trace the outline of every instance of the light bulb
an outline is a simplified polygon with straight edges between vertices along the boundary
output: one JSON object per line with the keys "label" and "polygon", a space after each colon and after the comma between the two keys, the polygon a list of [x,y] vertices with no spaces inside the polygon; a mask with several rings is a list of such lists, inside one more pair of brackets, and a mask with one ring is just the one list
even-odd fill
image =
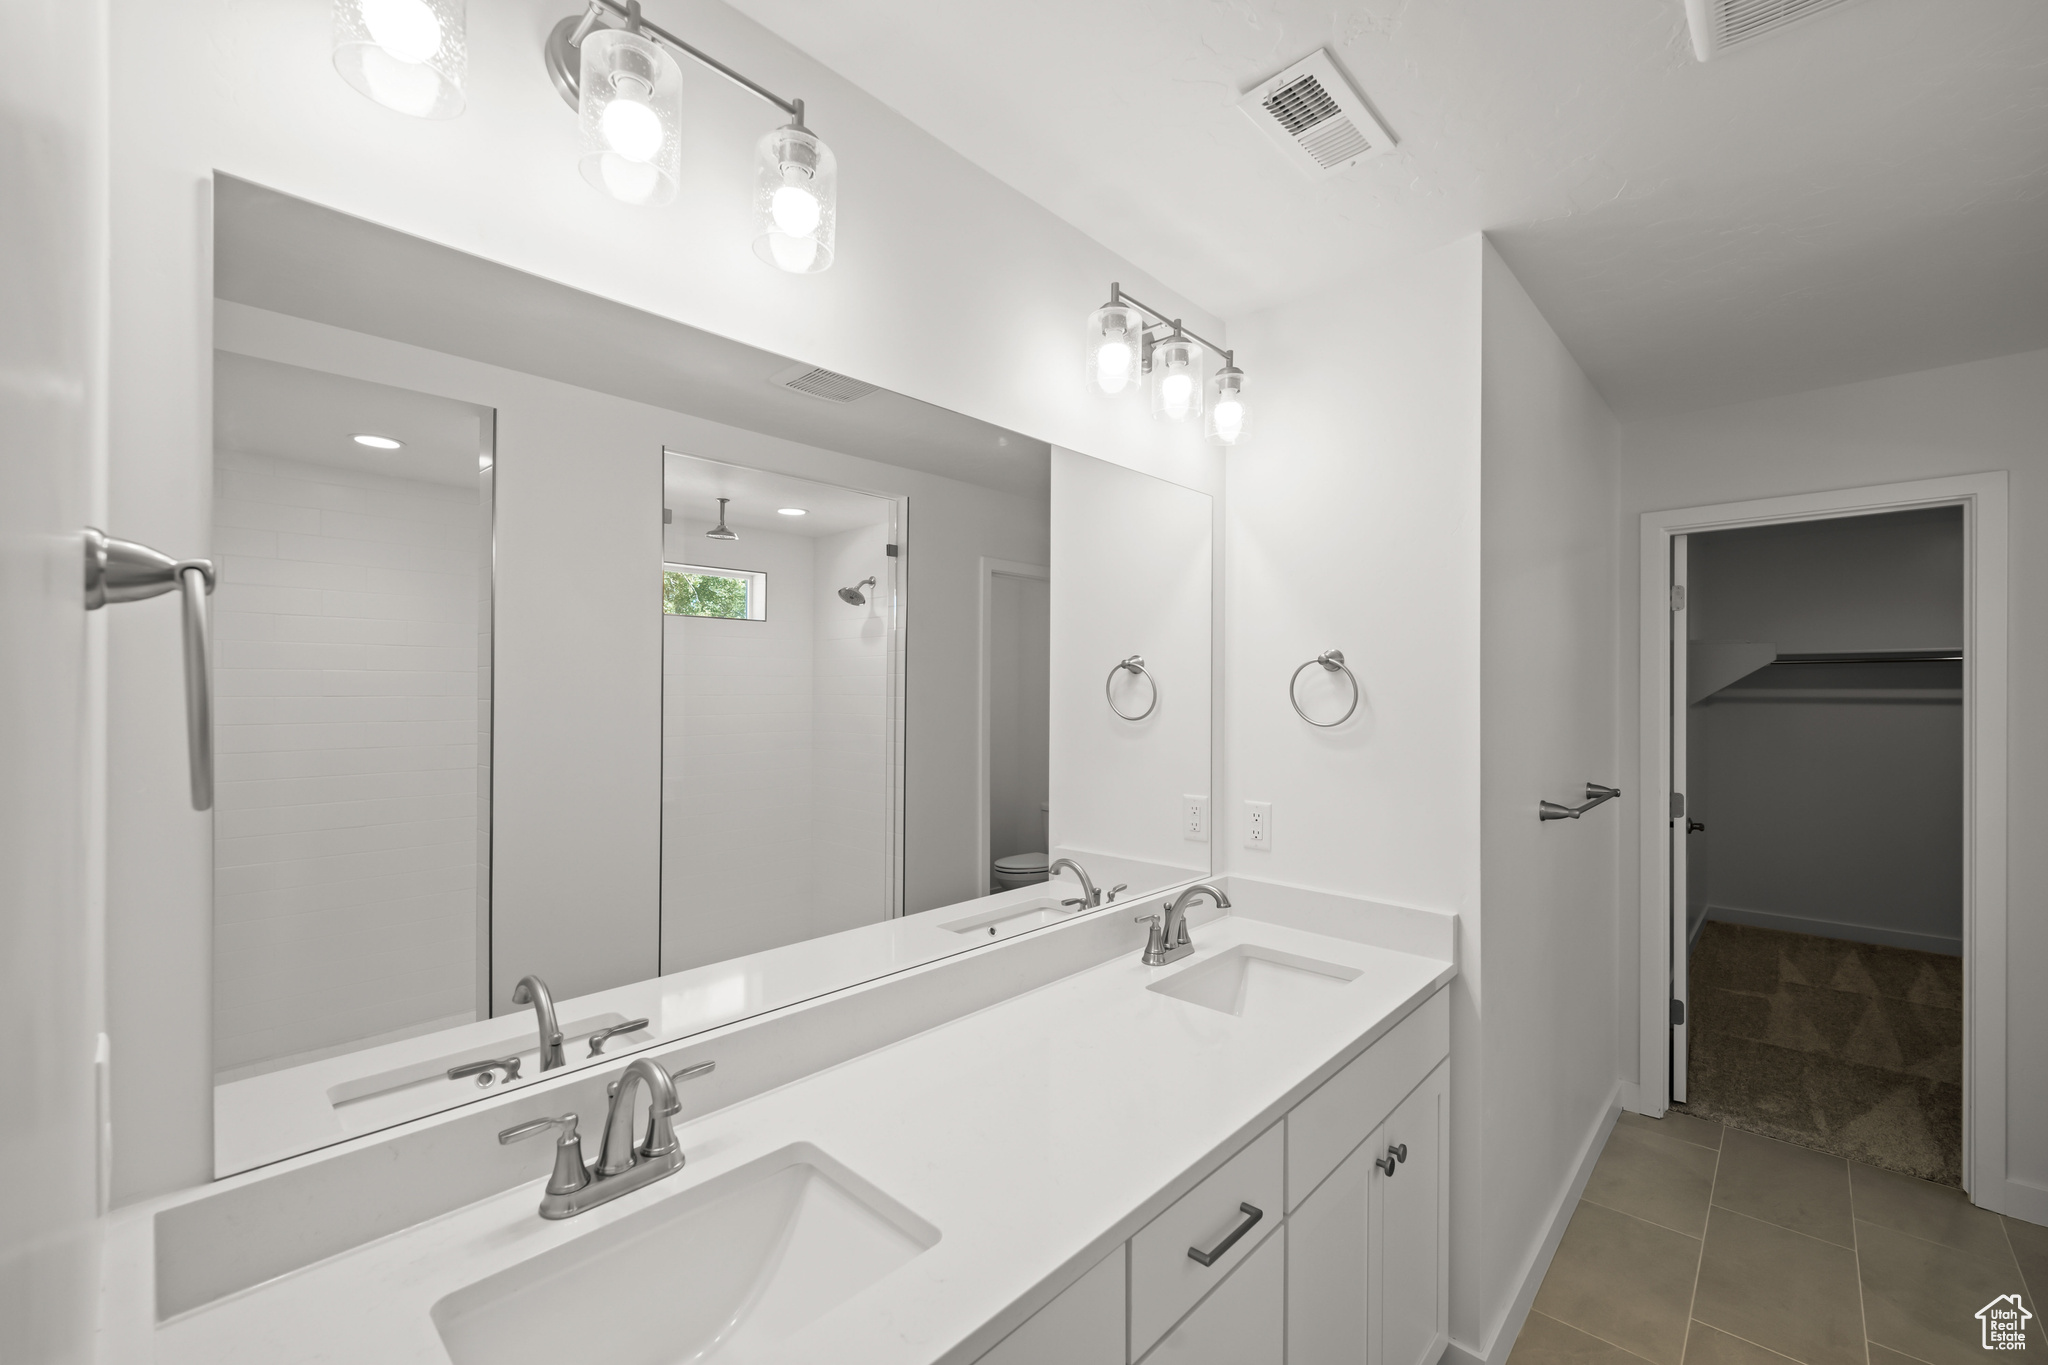
{"label": "light bulb", "polygon": [[1121,340],[1111,340],[1103,343],[1096,351],[1096,383],[1104,393],[1118,393],[1128,386],[1131,367],[1132,349],[1128,342]]}
{"label": "light bulb", "polygon": [[414,64],[425,62],[440,49],[443,37],[440,21],[424,0],[362,0],[361,11],[362,19],[372,41],[399,62]]}
{"label": "light bulb", "polygon": [[796,185],[784,185],[773,193],[771,204],[771,214],[776,230],[792,238],[808,238],[814,234],[822,218],[822,209],[816,197],[806,188]]}
{"label": "light bulb", "polygon": [[637,100],[621,97],[608,103],[600,118],[600,131],[611,151],[632,162],[648,163],[662,150],[663,134],[660,118],[648,105]]}
{"label": "light bulb", "polygon": [[1226,444],[1233,444],[1242,436],[1244,425],[1244,408],[1241,401],[1233,397],[1227,397],[1218,401],[1214,410],[1214,420],[1217,439]]}
{"label": "light bulb", "polygon": [[1185,372],[1175,372],[1163,376],[1160,382],[1163,415],[1172,420],[1181,420],[1187,416],[1194,387],[1193,377]]}
{"label": "light bulb", "polygon": [[809,273],[818,255],[818,243],[814,237],[794,237],[778,232],[771,232],[766,236],[774,265],[790,273]]}

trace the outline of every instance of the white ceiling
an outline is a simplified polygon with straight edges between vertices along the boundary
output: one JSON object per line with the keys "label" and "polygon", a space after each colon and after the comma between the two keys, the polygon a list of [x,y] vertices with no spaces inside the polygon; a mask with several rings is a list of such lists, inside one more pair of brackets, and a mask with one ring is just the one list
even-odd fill
{"label": "white ceiling", "polygon": [[845,404],[821,400],[770,382],[792,360],[224,175],[215,179],[215,293],[220,298],[465,357],[797,442],[1044,500],[1049,498],[1049,444],[885,389]]}
{"label": "white ceiling", "polygon": [[[670,451],[665,462],[664,503],[674,514],[676,523],[714,523],[718,515],[718,497],[730,499],[725,515],[728,528],[743,531],[750,529],[814,538],[889,522],[893,504],[885,498],[793,476],[703,459]],[[778,509],[785,507],[804,508],[805,516],[783,516]]]}
{"label": "white ceiling", "polygon": [[[2048,346],[2048,5],[2038,0],[1861,0],[1704,65],[1692,57],[1680,0],[894,0],[729,0],[1022,192],[1226,318],[1302,299],[1382,263],[1485,229],[1609,402],[1624,412],[1695,407]],[[1234,107],[1239,93],[1319,46],[1328,46],[1400,140],[1398,151],[1329,180],[1308,180]],[[811,122],[829,141],[832,110],[817,106]]]}
{"label": "white ceiling", "polygon": [[[216,352],[214,362],[214,432],[219,449],[332,466],[386,476],[476,488],[481,455],[488,452],[489,410],[450,399],[225,352]],[[359,445],[351,438],[357,433],[390,437],[403,443],[398,450],[378,450]]]}

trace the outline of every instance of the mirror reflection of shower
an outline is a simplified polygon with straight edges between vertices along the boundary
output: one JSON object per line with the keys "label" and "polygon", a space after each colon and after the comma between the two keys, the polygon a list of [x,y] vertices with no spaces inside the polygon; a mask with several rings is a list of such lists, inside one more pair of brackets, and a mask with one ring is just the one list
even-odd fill
{"label": "mirror reflection of shower", "polygon": [[671,973],[856,927],[899,914],[902,704],[897,500],[791,476],[669,452],[664,455],[664,504],[673,514],[664,531],[661,972]]}

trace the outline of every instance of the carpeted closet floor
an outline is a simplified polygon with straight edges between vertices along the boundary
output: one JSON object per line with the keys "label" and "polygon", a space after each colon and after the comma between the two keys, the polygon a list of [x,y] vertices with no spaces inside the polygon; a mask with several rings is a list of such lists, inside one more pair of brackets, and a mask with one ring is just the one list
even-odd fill
{"label": "carpeted closet floor", "polygon": [[1691,955],[1688,1114],[1933,1182],[1959,1186],[1961,1149],[1962,961],[1956,957],[1709,921]]}

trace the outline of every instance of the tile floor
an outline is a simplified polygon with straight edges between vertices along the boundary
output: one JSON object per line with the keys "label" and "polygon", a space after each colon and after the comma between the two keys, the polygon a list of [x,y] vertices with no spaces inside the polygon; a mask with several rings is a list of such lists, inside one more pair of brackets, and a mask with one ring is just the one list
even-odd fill
{"label": "tile floor", "polygon": [[[1607,1143],[1511,1353],[1510,1365],[1907,1365],[1948,1365],[1985,1359],[1976,1312],[2001,1294],[2021,1293],[2029,1311],[2042,1312],[2036,1293],[2048,1293],[2048,1229],[1975,1208],[1956,1190],[1676,1113],[1658,1121],[1624,1112]],[[2029,1354],[2048,1351],[2041,1318],[2029,1322]]]}

